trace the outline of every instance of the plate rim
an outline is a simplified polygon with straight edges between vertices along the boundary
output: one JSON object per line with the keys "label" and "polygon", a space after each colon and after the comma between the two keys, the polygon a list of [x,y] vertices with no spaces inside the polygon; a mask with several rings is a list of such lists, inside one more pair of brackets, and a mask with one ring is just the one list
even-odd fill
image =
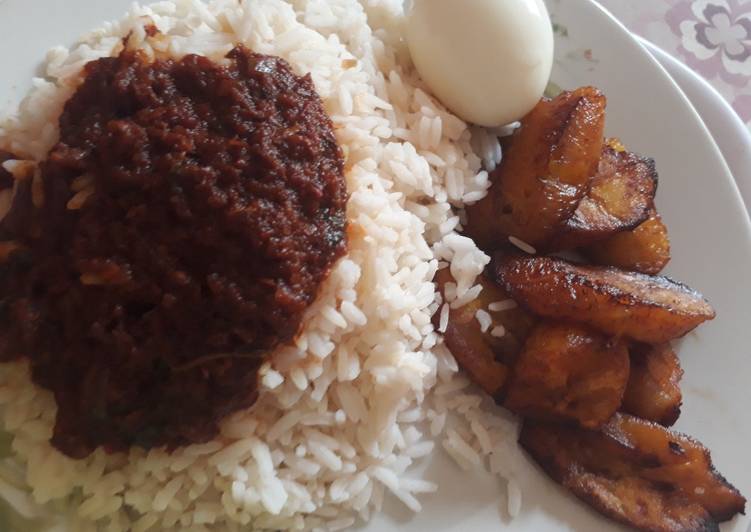
{"label": "plate rim", "polygon": [[731,188],[736,201],[742,208],[744,215],[743,220],[746,231],[747,243],[751,246],[751,215],[732,172],[722,152],[701,115],[697,110],[693,103],[681,87],[657,58],[653,55],[640,37],[629,30],[627,26],[597,0],[579,0],[591,4],[618,26],[631,37],[632,42],[642,49],[644,54],[669,82],[679,97],[690,110],[701,131],[710,147],[723,166],[724,172],[729,179]]}
{"label": "plate rim", "polygon": [[[715,140],[698,112],[688,97],[663,66],[644,48],[644,52],[649,58],[663,73],[671,82],[675,91],[683,97],[686,103],[693,112],[709,142],[710,147],[716,151],[717,157],[725,166],[724,170],[727,175],[731,177],[735,191],[736,200],[741,202],[740,205],[744,205],[742,197],[735,181],[732,177],[732,173]],[[600,4],[594,0],[579,0],[581,1],[593,4],[599,8],[608,17],[625,31],[634,37],[623,24],[606,9]],[[751,219],[749,218],[747,209],[743,208],[742,212],[746,213],[746,218],[745,222],[746,228],[745,235],[749,243],[751,240]],[[0,12],[4,8],[14,3],[13,0],[0,0]],[[503,523],[499,520],[496,524],[500,526]],[[617,527],[611,523],[612,529]],[[18,0],[19,4],[25,0]],[[567,2],[571,0],[563,0],[563,2]]]}
{"label": "plate rim", "polygon": [[[751,212],[751,166],[751,131],[730,104],[712,84],[661,47],[638,35],[634,35],[666,69],[690,100],[715,140],[729,167],[747,209]],[[723,122],[712,127],[712,121],[689,94],[681,82],[672,74],[671,67],[686,78],[686,83],[692,84],[696,91],[701,92],[704,98],[713,102],[715,109],[705,109],[709,113],[722,113],[721,117],[716,120]],[[724,146],[715,134],[715,130],[722,125],[726,125],[739,134],[738,147],[742,161],[733,164],[728,156],[725,150],[735,148]],[[739,176],[740,165],[744,167]]]}

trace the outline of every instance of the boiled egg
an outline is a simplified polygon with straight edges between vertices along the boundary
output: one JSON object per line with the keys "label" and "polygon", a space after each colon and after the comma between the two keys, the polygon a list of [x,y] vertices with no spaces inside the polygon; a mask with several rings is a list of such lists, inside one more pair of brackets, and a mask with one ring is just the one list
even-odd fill
{"label": "boiled egg", "polygon": [[452,112],[466,121],[489,127],[504,125],[520,119],[533,108],[542,96],[548,83],[552,66],[554,47],[552,26],[547,10],[542,0],[414,0],[407,16],[406,35],[413,62],[419,74],[435,96]]}

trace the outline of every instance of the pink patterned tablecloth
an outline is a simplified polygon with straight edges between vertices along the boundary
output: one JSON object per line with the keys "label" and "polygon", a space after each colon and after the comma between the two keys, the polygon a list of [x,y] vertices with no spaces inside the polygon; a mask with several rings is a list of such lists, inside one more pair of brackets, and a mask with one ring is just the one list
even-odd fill
{"label": "pink patterned tablecloth", "polygon": [[683,62],[710,82],[730,103],[751,130],[751,0],[599,0],[602,5],[608,9],[632,31],[652,42]]}

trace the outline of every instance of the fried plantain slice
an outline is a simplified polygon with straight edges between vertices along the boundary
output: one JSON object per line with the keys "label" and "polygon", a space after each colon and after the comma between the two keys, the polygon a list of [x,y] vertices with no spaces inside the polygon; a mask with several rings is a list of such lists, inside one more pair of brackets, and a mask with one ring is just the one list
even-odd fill
{"label": "fried plantain slice", "polygon": [[542,246],[559,232],[564,222],[570,218],[588,189],[591,178],[596,172],[602,149],[606,99],[600,91],[592,87],[584,87],[570,92],[564,92],[552,100],[544,99],[522,120],[500,165],[491,175],[492,186],[487,196],[475,205],[467,208],[468,222],[465,232],[474,239],[482,249],[492,250],[507,242],[511,235],[535,246]]}
{"label": "fried plantain slice", "polygon": [[603,425],[620,407],[629,376],[629,359],[627,346],[623,342],[615,341],[585,327],[560,323],[542,322],[536,326],[526,343],[513,369],[504,405],[508,409],[525,417],[539,420],[573,422],[587,428],[597,428]]}
{"label": "fried plantain slice", "polygon": [[647,220],[633,230],[617,234],[603,241],[595,243],[583,252],[584,254],[594,262],[600,264],[613,266],[632,271],[636,271],[654,275],[663,270],[670,260],[670,243],[666,226],[657,212],[652,209]]}
{"label": "fried plantain slice", "polygon": [[613,268],[577,265],[551,257],[507,255],[497,254],[493,266],[496,278],[503,288],[520,304],[535,314],[549,318],[585,323],[614,336],[623,336],[640,342],[658,344],[683,336],[701,323],[716,316],[711,306],[698,292],[665,277],[653,277],[638,273],[625,272]]}
{"label": "fried plantain slice", "polygon": [[550,476],[601,513],[641,530],[665,532],[686,532],[719,530],[717,523],[730,519],[745,510],[745,498],[714,469],[707,449],[694,440],[653,423],[623,414],[617,414],[599,432],[526,420],[520,438],[520,443]]}
{"label": "fried plantain slice", "polygon": [[744,511],[746,500],[733,485],[714,469],[709,450],[700,443],[689,437],[648,421],[624,414],[617,414],[603,431],[609,438],[638,451],[643,455],[659,462],[659,466],[647,468],[641,471],[642,477],[662,486],[671,486],[685,494],[687,498],[700,504],[718,521],[725,521]]}
{"label": "fried plantain slice", "polygon": [[635,416],[667,426],[673,425],[680,416],[682,399],[682,395],[679,385],[683,372],[678,357],[669,344],[654,345],[638,344],[630,348],[631,373],[623,400],[622,410]]}
{"label": "fried plantain slice", "polygon": [[[505,384],[509,371],[507,364],[511,364],[516,358],[536,320],[524,310],[516,306],[500,311],[493,311],[494,304],[511,302],[509,296],[495,283],[482,274],[477,281],[483,288],[478,297],[469,303],[457,309],[450,309],[444,340],[460,366],[469,374],[470,378],[492,396],[497,396]],[[443,293],[447,283],[455,281],[447,268],[437,272],[435,279],[439,289]],[[484,332],[476,316],[480,308],[491,316],[491,326]],[[440,310],[434,318],[439,326]],[[490,333],[496,329],[496,336]],[[500,329],[506,333],[499,335]]]}
{"label": "fried plantain slice", "polygon": [[559,250],[564,250],[587,246],[617,233],[634,229],[646,220],[652,207],[657,188],[657,174],[654,161],[626,151],[613,139],[609,139],[603,149],[597,173],[592,180],[590,189],[586,196],[582,199],[572,217],[567,220],[561,232],[551,243],[550,247]]}

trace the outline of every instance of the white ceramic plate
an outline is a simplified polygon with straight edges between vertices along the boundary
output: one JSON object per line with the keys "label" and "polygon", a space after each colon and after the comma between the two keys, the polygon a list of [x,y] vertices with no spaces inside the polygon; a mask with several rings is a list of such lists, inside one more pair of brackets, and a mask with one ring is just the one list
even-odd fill
{"label": "white ceramic plate", "polygon": [[[632,150],[655,157],[660,171],[659,207],[671,231],[674,258],[667,273],[703,291],[715,305],[719,318],[683,340],[680,351],[685,369],[683,414],[677,428],[697,437],[711,449],[716,466],[744,493],[751,494],[751,462],[747,450],[751,442],[751,418],[747,404],[747,391],[751,377],[751,358],[747,354],[751,339],[751,275],[751,224],[731,175],[715,143],[688,100],[663,69],[625,29],[591,0],[549,0],[549,7],[559,27],[554,81],[566,89],[590,83],[602,89],[609,97],[607,133],[619,136]],[[515,472],[525,494],[521,515],[509,523],[500,503],[505,486],[484,473],[464,473],[439,452],[425,464],[427,478],[441,482],[440,493],[424,499],[424,511],[414,518],[392,503],[366,529],[371,532],[392,530],[491,531],[507,526],[508,530],[534,532],[566,530],[593,531],[619,530],[555,485],[526,458],[520,458]],[[79,34],[121,14],[131,0],[0,0],[0,106],[19,100],[47,48],[58,43],[70,44]],[[749,518],[743,516],[722,529],[742,532],[749,526]]]}
{"label": "white ceramic plate", "polygon": [[715,140],[729,167],[748,209],[751,204],[751,132],[730,105],[714,87],[698,74],[660,48],[642,38],[636,37],[640,41],[670,74],[689,99],[699,114]]}

